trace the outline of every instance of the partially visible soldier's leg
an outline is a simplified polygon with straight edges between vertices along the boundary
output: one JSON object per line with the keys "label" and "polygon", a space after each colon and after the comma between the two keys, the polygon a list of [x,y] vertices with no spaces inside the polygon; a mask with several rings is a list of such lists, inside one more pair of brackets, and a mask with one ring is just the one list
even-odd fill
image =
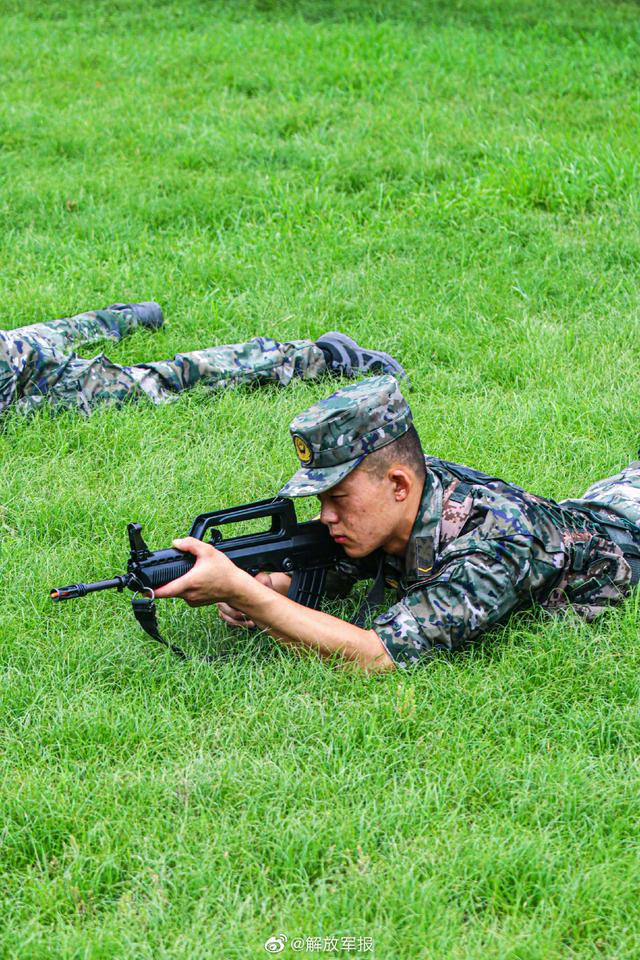
{"label": "partially visible soldier's leg", "polygon": [[[138,304],[118,304],[103,310],[89,311],[74,316],[0,332],[0,351],[11,369],[12,393],[14,399],[24,398],[20,409],[29,410],[41,404],[43,395],[50,393],[56,385],[70,376],[72,382],[77,381],[77,375],[71,375],[70,367],[77,358],[67,351],[72,343],[91,344],[107,339],[117,341],[128,335],[139,325],[156,330],[163,323],[162,310],[156,302]],[[88,361],[79,361],[80,366]]]}
{"label": "partially visible soldier's leg", "polygon": [[[243,384],[289,383],[294,376],[310,380],[328,371],[353,377],[360,371],[371,372],[375,366],[399,376],[405,375],[401,365],[386,354],[362,348],[354,341],[341,334],[327,334],[316,343],[307,340],[277,341],[271,338],[257,337],[246,343],[219,346],[176,355],[170,360],[127,366],[116,365],[103,355],[87,360],[58,354],[40,378],[29,381],[32,386],[18,403],[20,411],[29,412],[44,402],[45,396],[54,406],[73,407],[88,413],[100,402],[119,403],[144,396],[159,404],[174,398],[177,393],[200,384],[210,389],[220,390]],[[334,352],[333,341],[340,337],[340,342]]]}
{"label": "partially visible soldier's leg", "polygon": [[123,366],[113,363],[102,354],[88,361],[74,356],[67,357],[61,374],[55,382],[43,383],[43,390],[34,390],[17,402],[17,408],[24,413],[29,413],[47,401],[54,407],[74,408],[88,414],[98,405],[107,402],[118,404],[144,396],[156,403],[163,403],[175,398],[176,394],[199,383],[211,389],[222,389],[245,383],[278,383],[285,385],[296,375],[308,380],[326,371],[325,355],[312,341],[292,341],[281,343],[269,338],[256,338],[248,343],[216,347],[177,355],[171,360],[132,366]]}
{"label": "partially visible soldier's leg", "polygon": [[72,409],[87,415],[97,406],[103,403],[119,404],[145,396],[131,372],[132,368],[114,363],[103,354],[87,360],[73,354],[65,357],[64,364],[60,365],[56,379],[44,380],[29,391],[16,402],[16,409],[23,414],[30,414],[46,403],[54,409]]}
{"label": "partially visible soldier's leg", "polygon": [[579,500],[560,501],[564,504],[580,506],[596,507],[600,506],[613,511],[632,522],[640,525],[640,461],[633,461],[625,469],[618,474],[601,480],[591,485]]}
{"label": "partially visible soldier's leg", "polygon": [[64,374],[72,355],[66,352],[74,341],[87,345],[107,339],[118,341],[129,334],[139,325],[140,321],[132,306],[127,306],[122,309],[111,309],[86,312],[67,318],[35,324],[7,331],[0,331],[1,347],[11,366],[15,380],[17,397],[47,392]]}
{"label": "partially visible soldier's leg", "polygon": [[327,370],[327,363],[324,352],[313,342],[304,340],[279,342],[270,338],[257,337],[246,343],[227,345],[175,355],[172,360],[138,365],[130,369],[143,391],[156,402],[162,402],[166,395],[188,389],[199,383],[211,389],[222,389],[248,383],[278,383],[286,386],[295,375],[305,379],[315,378]]}
{"label": "partially visible soldier's leg", "polygon": [[29,325],[4,332],[15,341],[26,340],[27,342],[40,341],[63,351],[69,348],[72,344],[89,345],[107,339],[118,341],[129,334],[137,327],[139,322],[130,306],[123,309],[108,309],[85,312],[69,317]]}

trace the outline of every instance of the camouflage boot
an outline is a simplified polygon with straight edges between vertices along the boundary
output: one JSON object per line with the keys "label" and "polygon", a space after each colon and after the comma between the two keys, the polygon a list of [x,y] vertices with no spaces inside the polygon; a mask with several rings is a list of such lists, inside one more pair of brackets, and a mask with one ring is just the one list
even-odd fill
{"label": "camouflage boot", "polygon": [[164,319],[162,310],[159,304],[154,301],[128,304],[117,303],[106,308],[106,312],[131,312],[139,325],[155,330],[159,329],[163,325]]}

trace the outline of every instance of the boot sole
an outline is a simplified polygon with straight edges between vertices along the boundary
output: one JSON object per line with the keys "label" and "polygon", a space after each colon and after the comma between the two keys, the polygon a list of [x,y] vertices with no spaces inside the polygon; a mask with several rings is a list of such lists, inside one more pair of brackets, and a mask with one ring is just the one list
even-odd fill
{"label": "boot sole", "polygon": [[[338,341],[341,345],[354,351],[359,351],[369,355],[374,361],[378,361],[387,365],[392,369],[394,373],[398,373],[400,379],[407,378],[407,374],[403,366],[389,354],[382,351],[372,350],[363,348],[355,341],[347,335],[336,331],[332,331],[322,335],[325,337],[330,337]],[[361,372],[368,372],[364,370]]]}

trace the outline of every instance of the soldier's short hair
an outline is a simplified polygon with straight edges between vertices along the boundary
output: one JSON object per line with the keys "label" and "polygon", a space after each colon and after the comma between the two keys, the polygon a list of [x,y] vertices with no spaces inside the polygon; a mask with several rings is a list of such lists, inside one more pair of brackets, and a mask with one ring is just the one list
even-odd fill
{"label": "soldier's short hair", "polygon": [[365,469],[381,479],[395,462],[409,467],[420,479],[426,475],[424,453],[419,436],[413,423],[407,431],[395,440],[365,457],[361,465]]}

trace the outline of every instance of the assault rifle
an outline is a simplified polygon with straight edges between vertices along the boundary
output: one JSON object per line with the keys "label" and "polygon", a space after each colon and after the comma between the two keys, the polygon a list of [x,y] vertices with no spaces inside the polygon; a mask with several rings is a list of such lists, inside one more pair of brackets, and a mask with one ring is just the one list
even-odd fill
{"label": "assault rifle", "polygon": [[[289,598],[314,609],[318,607],[324,594],[327,570],[345,556],[341,547],[333,541],[325,526],[316,520],[299,523],[291,499],[274,498],[238,507],[202,514],[195,519],[189,535],[203,541],[209,533],[209,542],[228,556],[235,564],[253,575],[261,571],[288,573],[291,577]],[[154,589],[182,576],[192,568],[196,558],[191,554],[172,548],[150,552],[143,538],[140,523],[130,523],[127,528],[130,548],[127,572],[111,579],[56,588],[50,591],[51,599],[57,602],[83,597],[90,593],[111,589],[121,592],[126,588],[134,591],[132,606],[135,617],[148,635],[162,643],[183,659],[189,659],[182,649],[161,637],[156,619]],[[266,531],[225,538],[218,528],[226,524],[250,521],[270,517],[270,526]]]}

